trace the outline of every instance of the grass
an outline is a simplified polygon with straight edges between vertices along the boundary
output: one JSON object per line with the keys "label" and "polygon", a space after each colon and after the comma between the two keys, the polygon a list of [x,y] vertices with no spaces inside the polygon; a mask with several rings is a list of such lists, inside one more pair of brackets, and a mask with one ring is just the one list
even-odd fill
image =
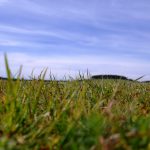
{"label": "grass", "polygon": [[40,80],[27,81],[18,79],[17,81],[12,81],[10,71],[6,58],[6,67],[8,78],[7,82],[0,80],[0,150],[26,150],[30,149],[35,150],[88,150],[100,150],[125,149],[129,150],[134,149],[140,150],[150,149],[150,83],[143,83],[119,80],[84,80],[83,78],[80,80],[70,80],[66,82],[60,82],[51,79],[49,82],[44,82],[45,71],[40,76]]}

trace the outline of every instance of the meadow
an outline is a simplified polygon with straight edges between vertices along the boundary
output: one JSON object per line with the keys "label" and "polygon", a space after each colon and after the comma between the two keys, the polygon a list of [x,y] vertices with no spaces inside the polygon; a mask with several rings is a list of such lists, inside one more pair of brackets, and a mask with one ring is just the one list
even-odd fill
{"label": "meadow", "polygon": [[114,150],[112,149],[143,150],[150,149],[150,83],[142,83],[135,81],[113,80],[84,79],[84,76],[80,76],[79,79],[71,79],[65,82],[56,81],[52,76],[48,82],[44,82],[45,72],[41,73],[39,79],[30,81],[20,80],[19,75],[16,81],[12,80],[10,71],[7,60],[5,59],[8,80],[4,81],[0,79],[0,150],[59,150]]}

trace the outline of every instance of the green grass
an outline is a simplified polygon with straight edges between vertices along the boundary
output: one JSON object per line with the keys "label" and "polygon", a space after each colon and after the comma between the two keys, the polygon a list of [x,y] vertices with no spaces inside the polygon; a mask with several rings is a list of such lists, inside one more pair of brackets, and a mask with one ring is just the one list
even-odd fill
{"label": "green grass", "polygon": [[10,71],[6,59],[6,66],[8,77],[8,81],[0,81],[0,150],[39,150],[58,150],[97,150],[102,149],[106,150],[117,149],[127,149],[140,150],[150,149],[150,84],[118,80],[72,80],[65,82],[59,82],[55,80],[51,80],[50,82],[44,82],[44,73],[40,76],[42,80],[38,80],[28,81],[22,80],[12,81]]}

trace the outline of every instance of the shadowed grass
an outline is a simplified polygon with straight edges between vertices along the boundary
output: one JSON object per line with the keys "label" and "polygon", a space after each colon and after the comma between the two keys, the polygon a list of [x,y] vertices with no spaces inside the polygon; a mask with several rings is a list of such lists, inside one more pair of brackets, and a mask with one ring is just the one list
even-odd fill
{"label": "shadowed grass", "polygon": [[7,60],[5,57],[6,68],[8,77],[8,81],[0,81],[0,149],[15,150],[39,149],[41,150],[56,149],[85,150],[89,149],[94,150],[105,149],[103,150],[112,149],[150,149],[150,84],[118,80],[85,80],[81,75],[79,80],[72,80],[65,82],[59,82],[51,79],[49,82],[44,82],[45,72],[40,75],[38,80],[27,81],[19,79],[13,82]]}

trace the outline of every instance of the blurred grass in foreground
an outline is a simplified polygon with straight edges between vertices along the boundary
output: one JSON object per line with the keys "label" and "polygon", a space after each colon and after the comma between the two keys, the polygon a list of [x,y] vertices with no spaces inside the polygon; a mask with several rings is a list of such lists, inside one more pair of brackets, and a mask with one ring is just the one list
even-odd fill
{"label": "blurred grass in foreground", "polygon": [[17,81],[13,81],[11,78],[11,73],[8,64],[7,59],[5,59],[8,80],[4,81],[0,80],[0,150],[24,150],[33,149],[46,150],[50,149],[55,150],[97,150],[101,149],[105,150],[120,149],[129,149],[139,150],[150,149],[150,84],[118,80],[84,80],[83,78],[80,80],[70,80],[66,82],[60,82],[52,79],[48,82],[44,82],[45,71],[41,74],[39,80],[26,81],[24,80],[19,80],[19,75]]}

